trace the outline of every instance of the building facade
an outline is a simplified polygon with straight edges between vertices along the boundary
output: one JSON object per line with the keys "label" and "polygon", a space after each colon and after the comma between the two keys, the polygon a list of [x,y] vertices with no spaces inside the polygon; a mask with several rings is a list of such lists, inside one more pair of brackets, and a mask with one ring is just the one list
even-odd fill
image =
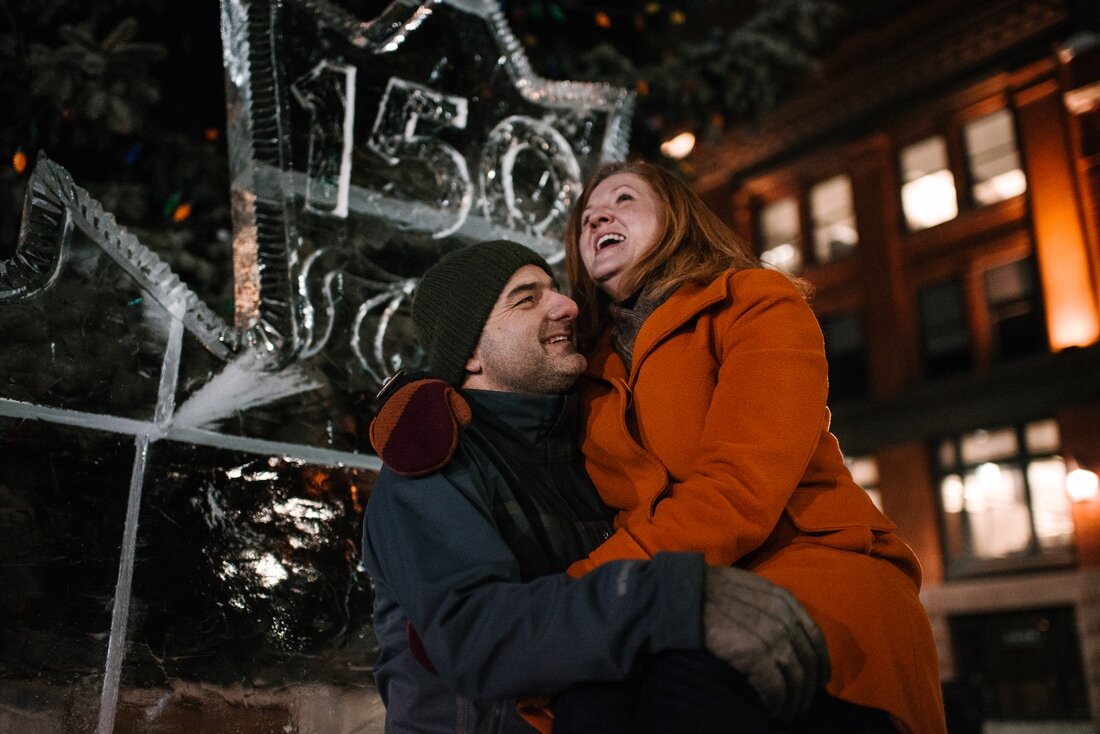
{"label": "building facade", "polygon": [[1061,0],[1002,0],[961,5],[939,1],[905,5],[905,11],[854,31],[823,61],[822,73],[751,130],[734,131],[687,159],[698,192],[771,264],[810,281],[829,356],[834,428],[856,474],[921,558],[925,577],[922,595],[936,631],[952,731],[1095,731],[1100,715],[1100,505],[1095,486],[1100,454],[1100,8]]}

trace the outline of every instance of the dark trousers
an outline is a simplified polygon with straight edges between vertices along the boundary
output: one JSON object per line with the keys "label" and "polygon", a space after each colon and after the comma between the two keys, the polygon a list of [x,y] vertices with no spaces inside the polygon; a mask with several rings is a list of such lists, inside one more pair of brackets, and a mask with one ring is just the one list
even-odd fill
{"label": "dark trousers", "polygon": [[627,681],[587,685],[559,694],[555,700],[554,734],[897,734],[886,713],[847,703],[822,692],[807,713],[794,722],[782,725],[773,723],[758,696],[742,675],[706,652],[677,652],[655,656],[639,675]]}

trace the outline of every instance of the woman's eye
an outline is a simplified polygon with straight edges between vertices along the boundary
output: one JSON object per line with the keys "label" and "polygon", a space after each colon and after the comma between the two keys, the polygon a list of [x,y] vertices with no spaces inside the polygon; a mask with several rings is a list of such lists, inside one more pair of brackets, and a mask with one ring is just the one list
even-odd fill
{"label": "woman's eye", "polygon": [[620,203],[626,201],[633,200],[633,196],[628,193],[620,193],[616,201]]}

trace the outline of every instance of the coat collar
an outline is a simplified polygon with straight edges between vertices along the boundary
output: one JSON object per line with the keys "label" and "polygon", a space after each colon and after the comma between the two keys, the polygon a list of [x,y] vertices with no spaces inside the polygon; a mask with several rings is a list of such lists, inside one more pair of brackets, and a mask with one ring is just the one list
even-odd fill
{"label": "coat collar", "polygon": [[633,351],[633,369],[628,376],[625,366],[612,346],[610,328],[605,328],[600,335],[588,360],[586,375],[605,380],[628,379],[632,385],[641,365],[657,345],[678,328],[712,305],[728,298],[731,292],[730,279],[736,270],[730,269],[704,285],[684,283],[660,306],[646,320],[636,338]]}
{"label": "coat collar", "polygon": [[468,389],[464,389],[460,392],[467,400],[476,419],[494,424],[498,429],[510,434],[533,446],[542,440],[561,424],[571,425],[570,418],[576,411],[576,401],[573,395],[516,393]]}

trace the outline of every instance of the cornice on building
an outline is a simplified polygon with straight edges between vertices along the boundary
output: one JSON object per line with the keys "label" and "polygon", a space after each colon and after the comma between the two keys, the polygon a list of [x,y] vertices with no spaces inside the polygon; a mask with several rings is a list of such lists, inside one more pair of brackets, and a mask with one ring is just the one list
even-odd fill
{"label": "cornice on building", "polygon": [[915,386],[903,394],[886,400],[839,403],[832,406],[833,428],[846,452],[853,454],[872,453],[887,446],[914,441],[923,441],[940,436],[1055,416],[1058,412],[1100,402],[1100,344],[1015,359],[978,371]]}
{"label": "cornice on building", "polygon": [[[897,37],[896,28],[909,28],[904,41],[871,60],[833,72],[811,88],[796,95],[758,124],[732,130],[712,152],[698,156],[695,187],[702,193],[727,183],[731,175],[759,165],[776,156],[836,131],[862,117],[873,115],[951,79],[967,74],[1044,36],[1049,36],[1066,27],[1071,16],[1066,0],[1001,0],[963,9],[953,3],[928,5],[923,19],[913,12],[895,21],[889,33]],[[929,14],[937,10],[943,11],[930,18]]]}

